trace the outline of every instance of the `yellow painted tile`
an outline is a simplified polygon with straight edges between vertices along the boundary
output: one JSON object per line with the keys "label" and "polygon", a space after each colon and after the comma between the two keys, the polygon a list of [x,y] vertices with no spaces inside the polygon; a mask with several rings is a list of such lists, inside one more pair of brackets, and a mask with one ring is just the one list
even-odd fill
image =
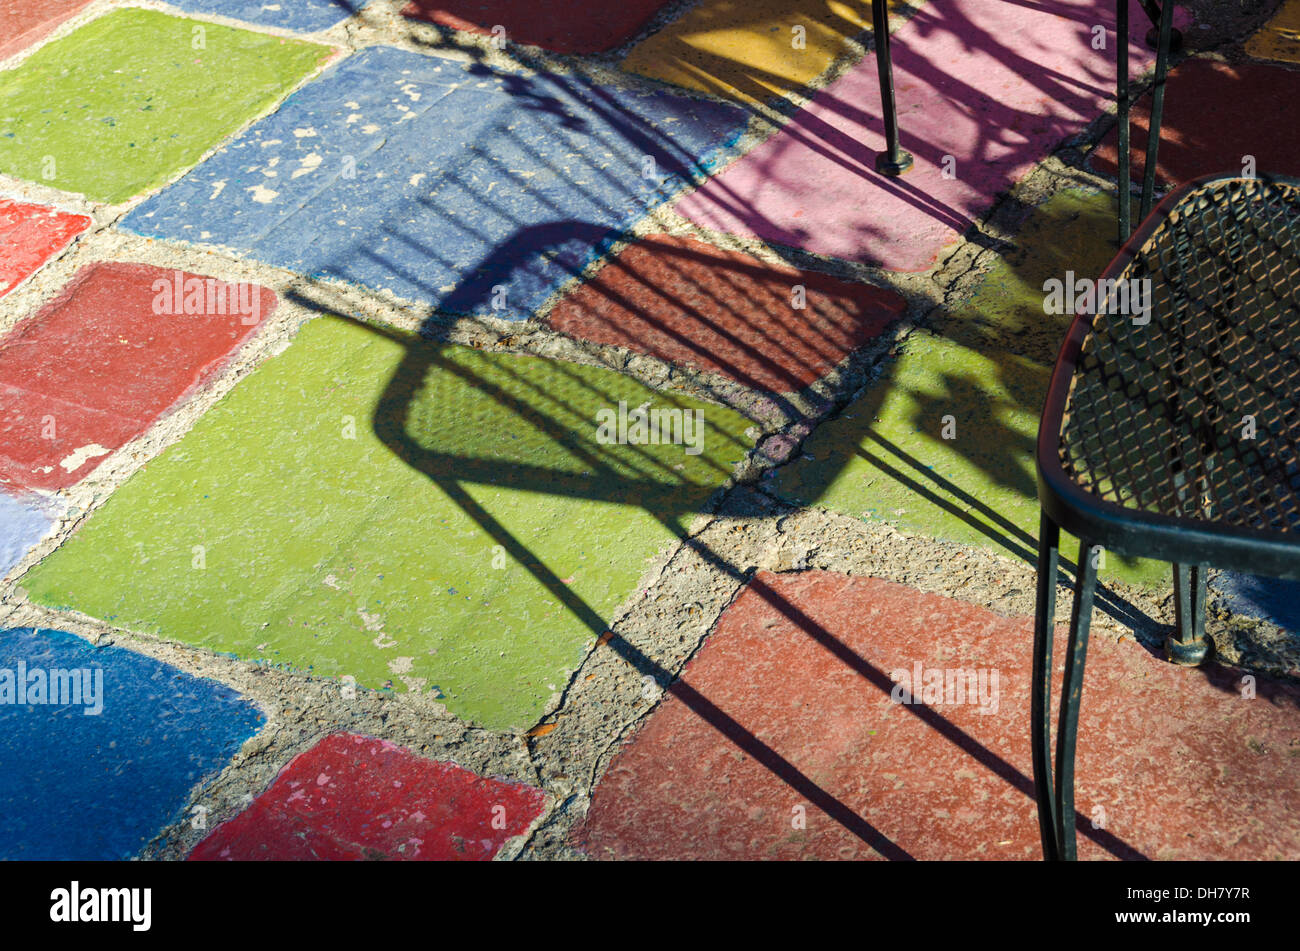
{"label": "yellow painted tile", "polygon": [[848,51],[845,39],[871,29],[870,0],[706,0],[676,21],[633,48],[621,66],[626,71],[745,102],[767,101],[802,88],[822,74],[838,56]]}
{"label": "yellow painted tile", "polygon": [[1285,0],[1270,20],[1244,44],[1246,52],[1254,58],[1300,64],[1300,0]]}

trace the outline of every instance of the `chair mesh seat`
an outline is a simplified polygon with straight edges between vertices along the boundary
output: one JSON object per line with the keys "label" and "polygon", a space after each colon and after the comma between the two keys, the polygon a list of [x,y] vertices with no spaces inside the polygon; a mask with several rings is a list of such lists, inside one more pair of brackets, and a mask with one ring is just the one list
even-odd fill
{"label": "chair mesh seat", "polygon": [[[1259,531],[1300,532],[1300,252],[1300,187],[1259,179],[1221,179],[1190,191],[1137,249],[1112,289],[1098,289],[1096,315],[1083,344],[1068,394],[1058,443],[1064,473],[1085,491],[1126,509]],[[1149,322],[1142,322],[1128,293],[1128,313],[1117,314],[1133,281],[1149,281]]]}

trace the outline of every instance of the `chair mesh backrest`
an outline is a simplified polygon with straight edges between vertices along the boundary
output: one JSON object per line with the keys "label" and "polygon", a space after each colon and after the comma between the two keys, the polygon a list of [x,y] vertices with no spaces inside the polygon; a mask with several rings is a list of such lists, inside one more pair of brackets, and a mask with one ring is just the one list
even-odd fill
{"label": "chair mesh backrest", "polygon": [[1107,293],[1085,341],[1067,400],[1060,441],[1061,462],[1066,473],[1085,490],[1126,508],[1259,530],[1300,531],[1300,410],[1300,187],[1261,180],[1231,179],[1212,182],[1189,193],[1155,230],[1120,277],[1125,281],[1150,281],[1149,323],[1140,323],[1141,315],[1112,314],[1124,301],[1118,286]]}

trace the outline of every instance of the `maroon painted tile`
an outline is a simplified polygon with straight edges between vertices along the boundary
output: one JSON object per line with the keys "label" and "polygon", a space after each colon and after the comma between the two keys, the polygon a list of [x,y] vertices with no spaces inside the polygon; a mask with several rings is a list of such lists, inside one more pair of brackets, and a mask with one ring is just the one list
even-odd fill
{"label": "maroon painted tile", "polygon": [[191,852],[190,860],[341,860],[345,859],[484,860],[494,857],[508,838],[524,833],[541,812],[545,795],[534,787],[481,777],[454,764],[423,759],[385,740],[338,732],[289,762],[272,784],[248,809],[218,827]]}
{"label": "maroon painted tile", "polygon": [[693,239],[660,235],[633,244],[553,308],[548,323],[557,330],[598,343],[620,345],[674,362],[721,374],[748,385],[776,392],[795,391],[812,383],[902,315],[907,303],[894,292],[863,284],[850,283],[825,274],[770,265],[748,255],[716,248]]}
{"label": "maroon painted tile", "polygon": [[62,250],[91,224],[91,218],[38,205],[0,198],[0,298],[8,293],[37,270],[53,256]]}
{"label": "maroon painted tile", "polygon": [[[1279,120],[1289,113],[1300,94],[1300,71],[1262,63],[1227,64],[1207,59],[1190,59],[1171,71],[1167,83],[1158,161],[1158,179],[1168,187],[1213,173],[1244,173],[1250,155],[1256,172],[1300,176],[1300,122]],[[1151,100],[1149,91],[1134,107],[1131,124],[1133,151],[1132,180],[1140,184],[1144,173]],[[1117,128],[1111,129],[1090,160],[1094,168],[1109,175],[1117,175]]]}
{"label": "maroon painted tile", "polygon": [[622,0],[618,3],[593,5],[587,0],[530,0],[526,4],[514,0],[412,0],[403,10],[403,15],[454,29],[490,35],[496,27],[504,27],[508,41],[537,46],[561,53],[593,53],[616,47],[638,32],[669,0]]}
{"label": "maroon painted tile", "polygon": [[[1002,618],[983,608],[880,580],[823,572],[777,575],[763,572],[748,585],[659,708],[615,758],[596,790],[589,815],[575,833],[576,844],[598,858],[803,858],[1036,859],[1040,856],[1028,737],[1032,620]],[[1221,858],[1300,857],[1300,741],[1296,725],[1300,688],[1259,680],[1255,699],[1243,699],[1238,677],[1222,669],[1188,670],[1168,665],[1127,640],[1117,643],[1098,635],[1088,658],[1080,731],[1077,793],[1080,857]],[[956,671],[974,675],[975,697],[958,695]],[[921,703],[900,702],[913,680]],[[942,672],[944,688],[933,693],[932,672]],[[1058,632],[1057,660],[1063,657],[1063,632]]]}
{"label": "maroon painted tile", "polygon": [[93,471],[111,452],[145,430],[162,413],[212,374],[276,307],[275,293],[261,286],[224,284],[203,276],[131,263],[100,263],[81,269],[61,294],[0,341],[0,485],[52,490],[69,486]]}

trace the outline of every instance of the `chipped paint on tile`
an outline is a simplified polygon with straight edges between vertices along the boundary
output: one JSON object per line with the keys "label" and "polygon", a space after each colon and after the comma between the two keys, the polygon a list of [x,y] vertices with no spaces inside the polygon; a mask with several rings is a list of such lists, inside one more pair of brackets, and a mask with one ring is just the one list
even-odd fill
{"label": "chipped paint on tile", "polygon": [[[527,319],[545,298],[590,261],[614,237],[710,166],[717,151],[737,137],[745,124],[740,109],[657,91],[591,87],[575,77],[468,71],[466,65],[373,46],[342,62],[168,190],[147,200],[125,218],[125,226],[146,236],[196,241],[201,227],[214,242],[303,274],[351,281],[455,313],[475,313],[515,320]],[[320,156],[314,175],[276,178],[274,189],[249,178],[272,154],[294,169],[310,156]],[[209,198],[220,181],[231,182],[217,203]],[[417,102],[401,91],[413,85],[422,91]],[[361,103],[351,116],[339,108],[349,102]],[[541,174],[526,177],[508,171],[522,167]]]}

